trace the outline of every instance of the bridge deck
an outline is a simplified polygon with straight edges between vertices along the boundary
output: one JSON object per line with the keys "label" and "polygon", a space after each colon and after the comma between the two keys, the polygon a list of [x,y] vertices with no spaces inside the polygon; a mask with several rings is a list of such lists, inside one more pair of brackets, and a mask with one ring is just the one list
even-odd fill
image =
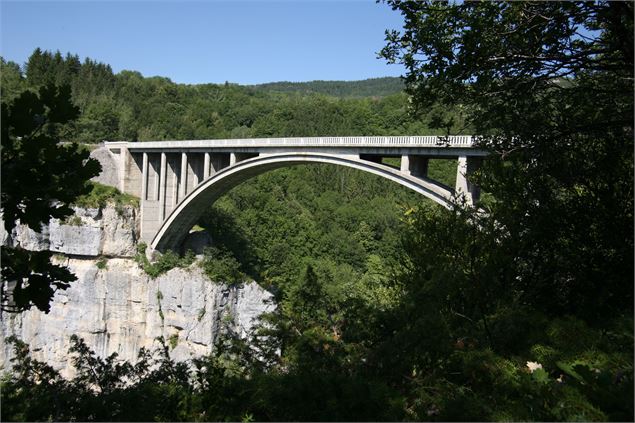
{"label": "bridge deck", "polygon": [[116,147],[122,144],[129,149],[139,151],[153,149],[190,149],[227,147],[231,148],[252,147],[361,147],[402,147],[449,148],[471,148],[473,144],[473,136],[462,135],[462,136],[364,136],[340,137],[310,137],[276,138],[228,139],[204,140],[158,141],[134,142],[107,142],[108,147]]}

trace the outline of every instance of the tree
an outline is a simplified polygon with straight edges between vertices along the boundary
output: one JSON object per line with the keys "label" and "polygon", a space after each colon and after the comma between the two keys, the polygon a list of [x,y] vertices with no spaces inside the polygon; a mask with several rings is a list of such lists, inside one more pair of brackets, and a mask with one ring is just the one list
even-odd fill
{"label": "tree", "polygon": [[36,48],[28,60],[25,66],[25,72],[29,85],[37,87],[38,86],[49,84],[54,82],[54,76],[51,72],[52,66],[52,54],[48,51],[43,52],[40,48]]}
{"label": "tree", "polygon": [[[61,219],[73,213],[70,204],[77,196],[88,193],[91,187],[85,182],[100,173],[101,167],[95,159],[89,159],[88,151],[80,151],[76,144],[66,145],[60,141],[60,128],[77,117],[80,111],[70,101],[70,86],[58,87],[48,85],[40,88],[38,94],[26,90],[10,104],[2,103],[2,189],[1,194],[4,229],[9,235],[18,222],[27,225],[36,232],[41,231],[41,225],[53,218]],[[64,267],[52,264],[50,251],[33,252],[7,246],[2,248],[2,277],[5,282],[2,286],[2,309],[10,311],[22,311],[34,306],[43,311],[48,311],[50,302],[56,289],[65,289],[75,277]]]}
{"label": "tree", "polygon": [[[394,316],[396,329],[381,348],[396,361],[390,368],[405,379],[410,403],[419,415],[433,415],[440,419],[505,420],[633,420],[633,404],[628,400],[620,402],[606,396],[602,373],[614,378],[611,397],[632,398],[632,347],[619,340],[633,336],[633,2],[418,2],[391,0],[387,3],[405,17],[404,31],[389,31],[383,57],[406,65],[406,89],[412,99],[413,111],[426,110],[436,102],[456,108],[479,135],[477,144],[491,153],[472,180],[492,197],[477,210],[458,203],[453,211],[420,210],[410,216],[412,229],[406,241],[407,258],[401,278],[405,299]],[[540,371],[523,369],[518,363],[541,363]],[[392,345],[405,346],[395,353]],[[621,335],[603,337],[602,332]]]}
{"label": "tree", "polygon": [[25,88],[25,82],[20,67],[17,63],[11,61],[7,62],[0,56],[0,76],[1,80],[0,89],[0,98],[5,102],[11,100],[21,93]]}
{"label": "tree", "polygon": [[407,67],[406,83],[415,107],[424,108],[435,102],[461,106],[468,121],[481,135],[480,146],[492,152],[483,169],[475,175],[475,180],[496,199],[488,208],[491,217],[506,229],[506,239],[512,239],[517,256],[518,284],[527,300],[555,313],[566,311],[585,314],[589,319],[610,311],[619,312],[632,307],[633,289],[633,2],[466,2],[459,4],[443,2],[404,2],[396,0],[386,2],[405,16],[405,32],[389,32],[382,55],[391,61],[399,61]]}

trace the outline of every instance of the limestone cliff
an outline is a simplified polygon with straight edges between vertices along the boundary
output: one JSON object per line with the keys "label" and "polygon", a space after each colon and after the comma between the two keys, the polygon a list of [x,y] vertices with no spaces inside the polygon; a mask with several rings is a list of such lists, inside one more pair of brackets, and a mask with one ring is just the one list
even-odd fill
{"label": "limestone cliff", "polygon": [[233,330],[245,337],[251,330],[259,314],[273,309],[272,295],[254,283],[237,286],[229,286],[210,281],[195,263],[187,269],[174,269],[154,279],[145,274],[132,257],[136,251],[137,217],[136,211],[133,207],[116,208],[111,206],[101,209],[76,209],[76,215],[65,223],[53,220],[38,234],[23,226],[19,226],[10,234],[0,234],[3,245],[14,245],[33,250],[48,249],[60,253],[55,259],[68,266],[78,278],[69,289],[56,293],[49,315],[34,309],[18,315],[7,313],[0,314],[0,367],[8,368],[12,349],[3,341],[12,333],[31,345],[34,358],[48,362],[68,377],[73,373],[67,353],[71,335],[76,334],[85,339],[88,345],[102,357],[117,351],[121,359],[134,361],[140,347],[155,348],[157,336],[163,336],[172,349],[171,353],[176,360],[184,360],[211,352],[215,341],[222,330]]}
{"label": "limestone cliff", "polygon": [[11,234],[6,234],[2,226],[0,238],[2,245],[9,245],[35,251],[48,250],[59,253],[88,257],[106,256],[111,257],[135,257],[138,228],[137,210],[130,206],[113,207],[109,206],[102,208],[74,208],[75,214],[63,222],[53,218],[48,225],[43,225],[41,232],[35,232],[25,225],[19,225],[15,227]]}

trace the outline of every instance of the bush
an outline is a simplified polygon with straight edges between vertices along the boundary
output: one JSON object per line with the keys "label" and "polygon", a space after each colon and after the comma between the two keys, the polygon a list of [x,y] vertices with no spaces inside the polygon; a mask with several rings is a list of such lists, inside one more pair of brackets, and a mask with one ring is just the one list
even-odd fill
{"label": "bush", "polygon": [[107,267],[107,260],[104,258],[100,258],[96,263],[96,267],[101,270],[106,269]]}
{"label": "bush", "polygon": [[116,208],[121,215],[124,207],[123,206],[129,205],[135,207],[139,207],[139,198],[129,194],[122,193],[116,188],[91,181],[87,183],[93,188],[90,193],[79,197],[75,200],[74,205],[79,207],[88,208],[103,208],[109,203],[114,203]]}
{"label": "bush", "polygon": [[242,283],[246,281],[246,276],[240,269],[240,264],[236,259],[229,251],[215,247],[209,247],[204,250],[204,258],[201,265],[205,273],[212,281],[217,282],[231,284]]}
{"label": "bush", "polygon": [[64,225],[75,226],[82,226],[83,224],[81,217],[76,215],[72,215],[68,217],[62,222]]}
{"label": "bush", "polygon": [[185,268],[190,266],[195,261],[195,254],[189,249],[183,257],[170,250],[161,255],[156,261],[150,262],[146,257],[145,252],[147,248],[147,244],[141,242],[137,247],[137,253],[135,257],[135,260],[148,275],[153,279],[166,272],[176,267]]}

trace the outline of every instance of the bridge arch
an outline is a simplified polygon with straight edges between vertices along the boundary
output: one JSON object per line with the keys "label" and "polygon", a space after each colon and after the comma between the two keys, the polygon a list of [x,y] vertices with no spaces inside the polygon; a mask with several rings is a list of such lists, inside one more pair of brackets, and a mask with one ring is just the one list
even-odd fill
{"label": "bridge arch", "polygon": [[336,155],[308,152],[261,155],[257,157],[238,162],[221,170],[202,182],[184,198],[163,222],[152,240],[150,245],[153,250],[163,251],[177,248],[192,227],[205,211],[207,207],[232,188],[249,179],[266,172],[275,169],[299,164],[322,163],[344,166],[368,172],[383,177],[415,191],[447,208],[454,193],[452,189],[436,181],[423,177],[409,175],[389,166],[382,164],[360,159],[358,155]]}

